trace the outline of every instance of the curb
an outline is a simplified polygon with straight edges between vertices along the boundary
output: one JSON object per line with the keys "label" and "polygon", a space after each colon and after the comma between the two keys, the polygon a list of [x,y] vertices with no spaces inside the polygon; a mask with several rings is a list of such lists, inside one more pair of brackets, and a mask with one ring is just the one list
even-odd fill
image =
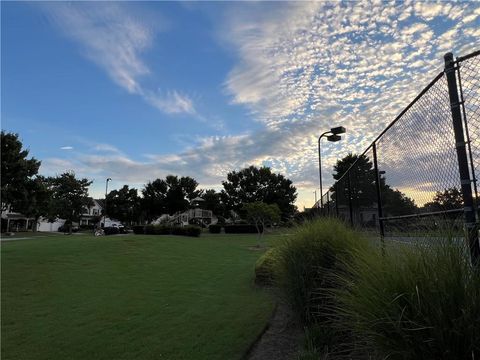
{"label": "curb", "polygon": [[277,312],[278,308],[278,302],[276,302],[274,308],[270,317],[266,324],[262,330],[257,336],[247,349],[244,354],[241,358],[243,360],[248,360],[252,352],[263,336],[270,327],[273,320]]}

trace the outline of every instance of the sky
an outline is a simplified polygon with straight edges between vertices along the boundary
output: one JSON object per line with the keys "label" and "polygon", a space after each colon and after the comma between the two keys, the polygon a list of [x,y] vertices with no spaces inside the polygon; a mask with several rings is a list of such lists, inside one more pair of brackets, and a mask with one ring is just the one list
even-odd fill
{"label": "sky", "polygon": [[73,170],[77,175],[92,180],[90,195],[101,198],[105,195],[105,178],[110,178],[109,191],[126,184],[141,189],[146,182],[171,174],[194,177],[202,187],[219,189],[228,172],[252,165],[265,165],[291,179],[298,190],[297,206],[301,210],[314,204],[314,190],[318,189],[318,136],[335,125],[348,128],[341,142],[322,144],[323,175],[325,186],[332,184],[332,166],[349,152],[362,152],[396,116],[443,69],[443,55],[451,50],[457,57],[480,49],[480,2],[474,2],[233,2],[9,2],[1,1],[1,128],[18,134],[31,155],[42,161],[40,174],[54,175]]}

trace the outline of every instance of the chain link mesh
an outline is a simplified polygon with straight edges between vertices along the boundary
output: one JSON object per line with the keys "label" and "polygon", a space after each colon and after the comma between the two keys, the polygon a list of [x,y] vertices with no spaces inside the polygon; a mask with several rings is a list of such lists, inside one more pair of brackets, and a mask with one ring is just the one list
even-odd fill
{"label": "chain link mesh", "polygon": [[[355,155],[343,163],[343,176],[337,163],[335,183],[323,197],[323,206],[322,211],[323,215],[337,216],[357,227],[379,233],[382,228],[385,236],[404,240],[410,237],[420,238],[437,237],[441,234],[452,233],[456,236],[463,236],[463,202],[451,108],[446,75],[442,72],[434,80],[402,113],[370,147],[361,155]],[[470,137],[473,162],[471,170],[473,174],[480,174],[480,54],[476,54],[458,63],[459,67],[458,76],[460,93],[463,93],[466,124],[466,132]]]}
{"label": "chain link mesh", "polygon": [[478,189],[478,176],[480,176],[480,69],[480,56],[477,55],[458,63],[459,71],[460,87],[463,100],[463,109],[466,122],[467,134],[469,137],[473,163],[472,165],[474,177],[477,181],[476,186]]}

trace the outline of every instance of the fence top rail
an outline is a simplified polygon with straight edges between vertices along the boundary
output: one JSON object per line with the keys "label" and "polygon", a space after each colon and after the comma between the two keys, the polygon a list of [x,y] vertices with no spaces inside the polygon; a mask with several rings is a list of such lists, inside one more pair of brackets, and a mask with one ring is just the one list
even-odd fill
{"label": "fence top rail", "polygon": [[480,50],[478,50],[471,53],[461,57],[457,57],[456,61],[454,62],[458,63],[471,58],[476,56],[480,55]]}
{"label": "fence top rail", "polygon": [[357,159],[342,175],[336,182],[340,181],[347,175],[360,159],[362,157],[368,152],[385,133],[405,114],[424,94],[444,75],[443,69],[415,98],[415,99],[408,104],[397,116],[375,139],[363,152]]}
{"label": "fence top rail", "polygon": [[439,215],[443,215],[451,213],[459,213],[464,211],[463,207],[460,209],[453,209],[441,211],[429,212],[424,213],[420,213],[405,215],[394,216],[386,217],[382,217],[378,219],[383,221],[386,220],[406,219],[411,218],[425,217]]}

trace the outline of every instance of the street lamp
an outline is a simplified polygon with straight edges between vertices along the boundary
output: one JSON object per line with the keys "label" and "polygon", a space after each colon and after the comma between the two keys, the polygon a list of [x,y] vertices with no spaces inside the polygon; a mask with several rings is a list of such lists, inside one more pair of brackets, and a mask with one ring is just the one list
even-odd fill
{"label": "street lamp", "polygon": [[322,182],[321,161],[321,141],[322,137],[326,136],[328,141],[332,142],[336,142],[340,140],[341,140],[341,136],[338,134],[342,134],[346,132],[345,128],[341,126],[332,128],[329,131],[322,133],[318,139],[318,143],[319,165],[319,172],[320,194],[320,200],[321,208],[323,208],[323,195]]}
{"label": "street lamp", "polygon": [[106,227],[106,223],[107,207],[107,202],[108,186],[108,182],[112,180],[111,178],[107,178],[106,181],[105,199],[104,206],[105,206],[104,213],[104,227]]}

